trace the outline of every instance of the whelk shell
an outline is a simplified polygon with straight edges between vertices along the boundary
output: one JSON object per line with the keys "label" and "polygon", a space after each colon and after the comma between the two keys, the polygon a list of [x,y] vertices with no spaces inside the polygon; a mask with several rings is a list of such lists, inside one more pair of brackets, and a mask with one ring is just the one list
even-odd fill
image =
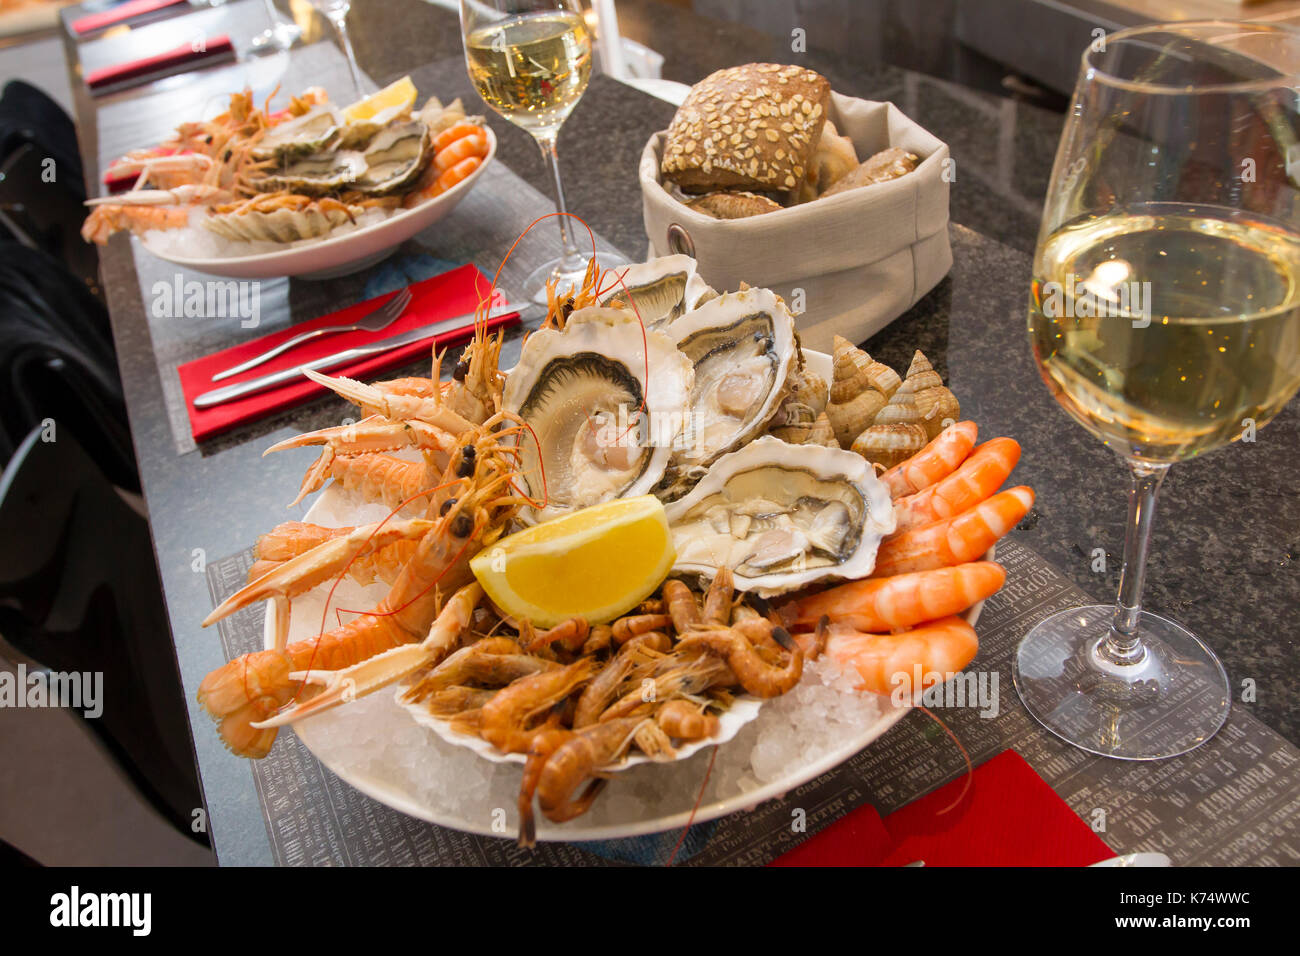
{"label": "whelk shell", "polygon": [[920,424],[906,423],[873,425],[862,432],[852,444],[852,450],[868,461],[887,469],[895,466],[923,449],[928,441],[925,429]]}
{"label": "whelk shell", "polygon": [[943,383],[942,379],[922,352],[916,350],[909,368],[906,381],[911,384],[916,407],[927,435],[931,439],[937,436],[947,424],[957,421],[960,417],[960,404],[955,395]]}
{"label": "whelk shell", "polygon": [[862,430],[871,424],[877,414],[887,403],[887,396],[871,384],[868,368],[872,361],[868,355],[837,335],[834,341],[834,370],[826,412],[834,429],[836,437],[842,447],[847,447]]}
{"label": "whelk shell", "polygon": [[921,423],[922,416],[917,406],[911,379],[902,384],[890,399],[888,403],[876,416],[873,424],[879,425],[888,424],[914,424]]}

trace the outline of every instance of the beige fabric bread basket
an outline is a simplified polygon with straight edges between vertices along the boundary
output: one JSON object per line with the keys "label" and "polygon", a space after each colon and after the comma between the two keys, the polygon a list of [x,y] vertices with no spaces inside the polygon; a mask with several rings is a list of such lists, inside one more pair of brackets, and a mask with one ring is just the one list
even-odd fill
{"label": "beige fabric bread basket", "polygon": [[829,117],[839,131],[851,139],[860,161],[889,146],[902,146],[922,159],[916,170],[900,178],[766,214],[739,220],[717,220],[680,204],[660,182],[659,168],[666,131],[657,132],[646,145],[640,165],[644,218],[653,256],[683,253],[696,257],[702,278],[719,291],[736,290],[742,281],[775,290],[793,307],[804,305],[797,322],[804,347],[829,351],[834,333],[860,343],[903,313],[943,278],[953,264],[948,233],[948,147],[889,103],[860,100],[833,93]]}

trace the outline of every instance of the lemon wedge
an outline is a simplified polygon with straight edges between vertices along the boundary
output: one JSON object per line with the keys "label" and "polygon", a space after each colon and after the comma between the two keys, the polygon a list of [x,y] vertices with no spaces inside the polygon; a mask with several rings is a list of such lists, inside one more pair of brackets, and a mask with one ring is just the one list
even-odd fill
{"label": "lemon wedge", "polygon": [[396,108],[398,112],[413,105],[417,96],[417,90],[409,76],[405,76],[390,85],[346,108],[343,115],[346,122],[351,123],[371,119],[381,112]]}
{"label": "lemon wedge", "polygon": [[573,617],[583,617],[593,624],[609,621],[629,611],[655,591],[667,575],[676,557],[663,506],[652,494],[599,504],[507,536],[472,559],[472,571],[496,605],[511,616],[530,619],[538,627],[550,627]]}

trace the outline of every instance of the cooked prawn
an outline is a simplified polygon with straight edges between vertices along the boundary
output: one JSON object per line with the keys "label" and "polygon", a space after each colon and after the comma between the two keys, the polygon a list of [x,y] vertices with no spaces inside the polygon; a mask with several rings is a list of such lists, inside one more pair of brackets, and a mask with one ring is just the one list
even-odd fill
{"label": "cooked prawn", "polygon": [[582,658],[567,667],[545,671],[517,680],[501,691],[482,709],[481,736],[504,753],[524,752],[527,748],[533,732],[527,728],[528,722],[590,681],[600,666],[592,658]]}
{"label": "cooked prawn", "polygon": [[[843,670],[855,672],[859,680],[858,690],[891,695],[903,682],[916,693],[965,667],[978,651],[978,640],[974,628],[961,617],[950,616],[896,633],[886,634],[865,633],[849,628],[833,627],[826,644],[825,654]],[[914,675],[919,669],[923,687],[913,687]]]}
{"label": "cooked prawn", "polygon": [[880,478],[889,487],[892,497],[896,499],[922,490],[954,471],[968,455],[974,446],[978,431],[976,424],[970,421],[963,421],[947,427],[919,452],[885,472]]}
{"label": "cooked prawn", "polygon": [[604,780],[596,780],[574,800],[573,791],[597,771],[619,760],[638,731],[648,719],[634,717],[607,721],[589,726],[573,733],[546,759],[538,778],[536,792],[539,805],[548,819],[558,824],[585,813],[603,785]]}
{"label": "cooked prawn", "polygon": [[959,514],[991,496],[1009,476],[1020,456],[1020,445],[1011,438],[995,438],[979,446],[955,471],[919,492],[899,499],[894,503],[897,522],[894,535]]}
{"label": "cooked prawn", "polygon": [[1000,538],[1011,530],[1028,512],[1035,500],[1032,488],[1019,486],[1000,493],[953,517],[906,532],[881,544],[872,577],[879,578],[907,572],[928,570],[977,560]]}
{"label": "cooked prawn", "polygon": [[675,699],[665,703],[655,715],[655,720],[669,737],[685,740],[699,740],[715,736],[718,730],[718,718],[714,715],[707,713],[703,707],[682,699]]}
{"label": "cooked prawn", "polygon": [[904,628],[961,612],[995,593],[1005,581],[1005,570],[995,562],[980,561],[916,572],[849,582],[792,602],[781,610],[793,629],[812,628],[825,615],[834,623],[863,631],[883,631]]}

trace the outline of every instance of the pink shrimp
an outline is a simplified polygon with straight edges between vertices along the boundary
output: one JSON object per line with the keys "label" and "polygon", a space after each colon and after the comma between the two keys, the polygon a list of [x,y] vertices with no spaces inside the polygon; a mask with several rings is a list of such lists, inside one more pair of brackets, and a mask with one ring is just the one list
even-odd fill
{"label": "pink shrimp", "polygon": [[955,471],[919,492],[899,499],[895,503],[897,522],[895,535],[959,514],[991,496],[1009,476],[1019,459],[1021,446],[1011,438],[995,438],[979,446]]}
{"label": "pink shrimp", "polygon": [[[824,653],[843,670],[856,672],[860,682],[856,688],[866,692],[890,694],[902,685],[917,692],[961,670],[974,658],[978,650],[978,640],[974,628],[960,617],[950,616],[896,633],[875,634],[839,627],[832,629]],[[920,687],[915,686],[916,674],[920,675]]]}
{"label": "pink shrimp", "polygon": [[997,494],[963,513],[921,528],[917,528],[883,542],[878,551],[876,565],[871,577],[880,578],[907,572],[923,571],[977,560],[1000,538],[1012,529],[1028,512],[1035,500],[1032,488],[1019,486]]}
{"label": "pink shrimp", "polygon": [[1005,570],[997,563],[981,561],[886,577],[852,581],[788,604],[780,610],[793,629],[811,629],[825,614],[833,623],[862,631],[882,631],[905,628],[961,612],[994,594],[1005,582]]}
{"label": "pink shrimp", "polygon": [[957,468],[974,447],[978,430],[974,422],[962,421],[948,427],[916,454],[885,472],[881,477],[895,499],[918,492],[946,476]]}

